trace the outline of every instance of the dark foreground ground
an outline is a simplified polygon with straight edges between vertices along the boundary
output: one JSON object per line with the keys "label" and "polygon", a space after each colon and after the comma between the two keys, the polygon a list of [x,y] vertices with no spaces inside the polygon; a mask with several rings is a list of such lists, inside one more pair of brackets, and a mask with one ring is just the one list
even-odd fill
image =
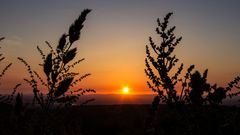
{"label": "dark foreground ground", "polygon": [[72,135],[138,135],[143,133],[144,129],[144,124],[145,118],[148,112],[149,105],[91,105],[89,106],[73,107],[66,109],[56,110],[51,112],[47,114],[35,109],[27,109],[23,115],[19,117],[16,117],[10,108],[1,111],[0,118],[0,135],[9,135],[13,134],[16,135],[20,134],[25,135]]}
{"label": "dark foreground ground", "polygon": [[5,107],[1,107],[0,114],[0,135],[146,135],[144,134],[151,135],[157,134],[162,135],[216,135],[240,135],[240,112],[239,108],[233,107],[211,107],[207,106],[203,107],[198,107],[186,106],[179,108],[170,108],[164,105],[160,106],[158,114],[152,119],[150,117],[154,115],[149,115],[149,111],[150,105],[90,105],[92,106],[73,107],[66,109],[56,110],[49,113],[42,113],[41,111],[34,109],[27,109],[19,116],[15,115],[11,108]]}

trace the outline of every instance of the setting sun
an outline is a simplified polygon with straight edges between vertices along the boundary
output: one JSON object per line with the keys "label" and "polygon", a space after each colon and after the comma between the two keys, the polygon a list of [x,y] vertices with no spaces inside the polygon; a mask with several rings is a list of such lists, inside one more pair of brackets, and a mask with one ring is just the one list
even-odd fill
{"label": "setting sun", "polygon": [[125,94],[128,94],[129,92],[129,88],[128,87],[124,87],[122,91],[124,95]]}

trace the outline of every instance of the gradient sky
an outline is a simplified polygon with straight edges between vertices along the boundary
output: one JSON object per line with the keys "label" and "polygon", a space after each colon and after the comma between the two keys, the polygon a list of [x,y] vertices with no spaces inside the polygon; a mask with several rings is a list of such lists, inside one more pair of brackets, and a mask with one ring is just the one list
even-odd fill
{"label": "gradient sky", "polygon": [[[169,24],[177,26],[176,34],[183,37],[181,44],[176,50],[175,53],[180,60],[187,67],[191,64],[195,64],[197,69],[202,71],[207,68],[209,69],[209,82],[216,83],[224,86],[236,76],[240,74],[240,15],[240,1],[236,0],[199,0],[197,1],[187,0],[128,0],[51,0],[47,1],[31,0],[2,0],[0,6],[0,37],[4,36],[6,39],[0,43],[2,47],[1,51],[7,57],[5,61],[1,63],[1,68],[10,61],[14,64],[1,82],[1,92],[11,91],[15,84],[22,82],[23,77],[28,77],[25,67],[17,59],[17,57],[22,57],[32,65],[34,69],[40,69],[37,64],[41,63],[41,57],[37,51],[36,46],[39,45],[46,53],[49,50],[43,41],[49,41],[54,47],[62,34],[67,31],[69,26],[78,16],[84,8],[89,8],[93,10],[87,17],[81,36],[81,39],[75,44],[78,48],[78,58],[86,58],[86,60],[79,65],[77,69],[80,73],[92,73],[92,75],[83,81],[80,86],[84,88],[94,88],[99,93],[119,93],[122,87],[128,86],[133,93],[151,93],[146,84],[147,78],[144,72],[145,47],[148,43],[148,37],[152,36],[155,41],[159,41],[156,37],[155,31],[157,18],[163,18],[167,12],[174,12]],[[23,86],[20,90],[26,93],[30,91],[28,86]]]}

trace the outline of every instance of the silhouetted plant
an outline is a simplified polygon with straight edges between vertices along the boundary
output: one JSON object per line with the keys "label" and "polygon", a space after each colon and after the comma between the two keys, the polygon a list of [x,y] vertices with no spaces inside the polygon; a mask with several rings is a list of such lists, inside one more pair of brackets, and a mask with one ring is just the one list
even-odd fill
{"label": "silhouetted plant", "polygon": [[225,88],[221,87],[218,87],[216,84],[211,87],[212,89],[212,91],[209,91],[208,95],[207,96],[207,101],[212,105],[218,105],[222,103],[222,100],[226,98],[226,92]]}
{"label": "silhouetted plant", "polygon": [[[211,85],[211,90],[209,91],[207,96],[207,100],[209,103],[209,104],[213,105],[217,105],[221,104],[224,99],[228,97],[227,96],[231,98],[235,96],[239,96],[240,92],[239,93],[240,87],[240,86],[238,86],[239,81],[240,83],[240,76],[238,76],[234,78],[234,80],[229,83],[228,82],[228,86],[224,88],[225,87],[218,87],[217,84],[216,84],[212,86]],[[236,89],[234,92],[233,89],[236,88]]]}
{"label": "silhouetted plant", "polygon": [[[5,103],[9,104],[12,103],[14,96],[15,93],[18,86],[14,88],[13,92],[9,95],[1,95],[0,93],[0,103]],[[9,63],[9,65],[8,63],[6,67],[5,65],[5,68],[1,71],[0,76],[0,82],[2,78],[5,74],[7,70],[11,67],[12,63]],[[0,55],[0,62],[2,62],[5,58],[1,52]],[[0,38],[0,42],[6,38],[2,37]],[[0,48],[1,50],[1,46]]]}
{"label": "silhouetted plant", "polygon": [[[91,10],[85,8],[81,14],[69,28],[67,35],[66,33],[61,36],[58,44],[55,50],[53,48],[47,40],[46,43],[50,49],[50,53],[47,55],[44,54],[42,50],[38,47],[37,48],[41,55],[44,62],[41,64],[44,72],[46,76],[46,81],[35,71],[31,68],[29,64],[23,59],[19,57],[18,59],[23,63],[24,63],[27,68],[28,72],[30,75],[30,79],[24,79],[32,88],[34,95],[34,100],[40,105],[43,110],[49,110],[55,104],[66,105],[70,105],[75,102],[76,102],[78,98],[86,92],[96,92],[92,89],[87,89],[85,90],[81,88],[73,91],[73,87],[83,79],[90,75],[89,73],[83,75],[76,79],[79,74],[70,70],[85,59],[81,59],[76,61],[72,63],[69,63],[75,58],[77,51],[77,47],[72,48],[74,42],[80,38],[80,32],[83,27],[83,24],[85,20],[87,15]],[[47,93],[45,93],[39,89],[39,84],[37,78],[43,86],[47,89]]]}
{"label": "silhouetted plant", "polygon": [[[149,39],[150,45],[146,45],[146,50],[147,58],[145,59],[146,67],[145,72],[150,81],[146,82],[151,90],[157,93],[153,100],[149,116],[147,118],[145,128],[147,134],[187,134],[198,133],[201,126],[212,131],[212,126],[215,129],[222,129],[220,126],[230,124],[226,121],[222,122],[225,118],[224,115],[217,115],[214,109],[221,110],[221,107],[213,107],[209,109],[211,107],[199,107],[199,106],[209,104],[212,106],[216,106],[222,103],[223,99],[227,98],[227,92],[230,97],[239,95],[240,91],[232,91],[234,87],[240,90],[240,86],[238,84],[240,80],[239,76],[229,83],[227,88],[217,86],[217,84],[212,85],[207,82],[208,70],[205,70],[203,74],[198,71],[192,72],[195,67],[193,64],[188,69],[184,77],[180,77],[183,70],[183,64],[180,65],[177,70],[173,70],[179,60],[173,54],[175,48],[180,42],[182,38],[181,37],[177,38],[174,33],[175,27],[168,27],[169,19],[172,13],[169,13],[165,16],[163,21],[157,20],[158,27],[155,29],[160,39],[160,43],[156,44],[150,36]],[[175,108],[164,108],[158,109],[160,101],[167,104]],[[181,85],[180,93],[177,93],[176,87],[177,83]],[[209,124],[205,121],[214,122],[217,120],[218,122]],[[181,106],[186,103],[192,105]],[[186,123],[186,127],[182,126]],[[201,121],[203,117],[205,120]]]}
{"label": "silhouetted plant", "polygon": [[[183,70],[183,64],[180,65],[175,73],[173,73],[173,69],[176,65],[179,60],[173,54],[175,48],[181,41],[182,37],[177,38],[174,33],[175,26],[169,28],[168,25],[170,16],[174,13],[168,13],[164,18],[162,22],[158,18],[157,21],[158,27],[156,28],[156,32],[160,38],[160,43],[156,44],[150,36],[149,39],[150,45],[146,45],[146,50],[147,58],[145,59],[146,67],[145,72],[148,77],[150,81],[146,82],[151,89],[158,94],[155,98],[154,101],[159,101],[155,99],[159,98],[161,102],[169,104],[180,104],[189,103],[197,105],[201,105],[204,103],[217,104],[221,104],[222,100],[226,98],[226,92],[231,90],[233,87],[240,88],[235,84],[240,81],[240,77],[236,77],[234,81],[231,82],[227,88],[219,87],[207,83],[208,70],[205,70],[202,77],[199,71],[192,72],[195,66],[191,65],[187,70],[185,76],[179,77]],[[182,87],[179,95],[177,91],[175,87],[179,82]],[[156,109],[156,106],[158,106],[157,102],[153,102],[152,107]],[[233,95],[240,94],[240,92],[236,92],[231,94]],[[150,46],[152,51],[150,51],[149,46]]]}
{"label": "silhouetted plant", "polygon": [[204,92],[209,92],[211,87],[209,83],[207,83],[207,76],[208,70],[204,70],[206,71],[203,74],[203,76],[201,76],[200,72],[196,71],[195,73],[191,74],[190,84],[191,90],[189,94],[189,98],[192,104],[198,105],[202,105],[205,101],[205,98],[203,96]]}
{"label": "silhouetted plant", "polygon": [[[187,89],[187,81],[189,81],[189,76],[194,67],[194,65],[190,66],[184,78],[178,78],[181,73],[183,69],[183,64],[181,64],[176,72],[176,73],[171,76],[173,69],[176,65],[179,60],[175,57],[177,56],[172,54],[175,48],[180,42],[182,38],[182,37],[177,38],[174,33],[175,27],[175,26],[169,28],[168,25],[170,16],[174,13],[168,13],[164,18],[163,22],[161,22],[159,18],[157,21],[158,27],[156,28],[156,32],[159,36],[161,40],[161,41],[158,46],[154,41],[153,41],[151,37],[149,37],[150,46],[153,51],[152,54],[147,44],[146,49],[147,58],[145,59],[146,67],[145,72],[148,77],[151,81],[152,82],[147,82],[148,85],[153,91],[158,93],[158,96],[155,98],[160,98],[162,103],[163,102],[169,104],[180,103],[185,101],[186,95],[188,90]],[[182,82],[182,86],[181,94],[177,96],[177,92],[175,88],[175,87],[178,82]]]}
{"label": "silhouetted plant", "polygon": [[226,88],[216,86],[218,85],[216,84],[212,85],[209,83],[207,81],[208,70],[205,70],[202,76],[199,71],[195,71],[194,73],[190,75],[190,80],[188,84],[189,88],[188,87],[189,91],[186,99],[187,102],[192,104],[195,105],[201,105],[205,104],[216,105],[214,106],[221,104],[224,99],[226,98],[226,94],[227,92]]}
{"label": "silhouetted plant", "polygon": [[[229,85],[226,87],[226,92],[228,92],[228,96],[231,98],[235,96],[236,96],[240,95],[240,90],[239,92],[240,88],[240,84],[239,86],[240,78],[240,76],[238,76],[234,78],[234,80],[227,84]],[[239,89],[237,91],[231,92],[233,88]]]}
{"label": "silhouetted plant", "polygon": [[187,71],[184,77],[179,79],[178,81],[180,82],[182,87],[179,99],[180,102],[184,103],[187,102],[185,103],[190,103],[189,92],[190,94],[190,88],[191,90],[190,85],[191,87],[190,82],[190,78],[192,74],[192,70],[196,67],[193,65],[192,65],[187,69]]}
{"label": "silhouetted plant", "polygon": [[[12,63],[10,63],[1,71],[0,76],[0,80],[1,80],[7,70],[11,67]],[[0,62],[4,60],[5,58],[1,52],[0,55]],[[2,37],[0,38],[0,42],[6,38]],[[1,50],[1,46],[0,48]]]}

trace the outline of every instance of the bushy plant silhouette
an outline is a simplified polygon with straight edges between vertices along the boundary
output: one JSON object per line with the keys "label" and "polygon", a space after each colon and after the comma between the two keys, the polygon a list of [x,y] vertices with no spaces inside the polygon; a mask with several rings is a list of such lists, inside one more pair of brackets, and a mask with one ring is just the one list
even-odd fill
{"label": "bushy plant silhouette", "polygon": [[195,71],[194,73],[190,75],[190,80],[188,83],[189,89],[186,99],[185,97],[186,103],[188,103],[199,106],[204,104],[207,105],[207,104],[216,106],[217,105],[221,104],[223,100],[227,97],[227,90],[226,88],[217,86],[217,84],[215,84],[213,85],[207,82],[208,70],[205,70],[202,76],[199,71]]}
{"label": "bushy plant silhouette", "polygon": [[225,99],[227,97],[226,92],[227,92],[225,88],[221,87],[217,87],[216,83],[213,87],[212,85],[212,88],[213,90],[209,92],[207,96],[207,102],[208,100],[209,104],[214,105],[218,105],[222,103],[223,99]]}
{"label": "bushy plant silhouette", "polygon": [[211,85],[210,89],[209,90],[208,92],[207,90],[207,96],[205,97],[205,101],[209,103],[210,105],[214,105],[215,106],[221,104],[223,100],[227,98],[228,97],[230,97],[230,99],[233,97],[238,96],[240,95],[240,91],[239,93],[240,88],[239,84],[240,80],[240,76],[236,76],[233,81],[229,82],[227,86],[228,87],[220,87],[216,85],[218,84]]}
{"label": "bushy plant silhouette", "polygon": [[[152,89],[153,92],[157,92],[157,98],[161,99],[160,101],[164,103],[171,104],[175,104],[179,103],[184,102],[186,97],[187,91],[187,86],[192,69],[193,71],[194,65],[191,65],[188,69],[186,74],[183,79],[180,79],[179,76],[181,73],[183,69],[183,64],[181,64],[178,68],[177,72],[175,74],[171,75],[173,73],[173,69],[176,65],[179,60],[176,56],[177,55],[173,55],[175,48],[180,42],[182,38],[183,37],[178,37],[178,38],[175,36],[174,31],[176,27],[174,26],[169,28],[168,25],[170,16],[174,13],[168,13],[164,18],[163,22],[162,23],[158,17],[157,22],[158,26],[156,29],[156,33],[158,34],[161,41],[158,45],[153,41],[151,37],[149,37],[150,46],[152,50],[151,52],[148,45],[146,46],[146,50],[147,58],[145,59],[146,67],[145,72],[148,77],[150,81],[147,82],[148,86]],[[178,82],[182,82],[182,90],[180,95],[177,94],[177,91],[175,87]]]}
{"label": "bushy plant silhouette", "polygon": [[190,84],[191,90],[189,94],[189,98],[191,102],[192,103],[196,105],[202,105],[205,101],[203,96],[204,92],[209,92],[210,90],[210,85],[211,84],[207,83],[207,76],[208,70],[205,70],[202,77],[199,71],[194,72],[196,73],[191,74]]}
{"label": "bushy plant silhouette", "polygon": [[[240,95],[240,91],[231,91],[235,88],[240,89],[238,84],[240,81],[240,77],[238,76],[225,87],[220,87],[216,84],[212,85],[207,82],[208,72],[207,68],[202,74],[197,70],[192,72],[196,66],[192,65],[187,69],[185,76],[181,77],[181,74],[183,70],[183,64],[180,65],[177,70],[173,70],[179,60],[177,58],[173,53],[175,48],[180,42],[182,38],[181,37],[177,38],[174,33],[175,26],[168,28],[169,19],[173,13],[168,13],[163,20],[157,19],[158,28],[157,26],[156,31],[160,39],[160,43],[156,44],[150,36],[149,39],[150,45],[146,45],[146,50],[147,58],[145,59],[146,67],[145,72],[150,81],[146,82],[152,91],[157,93],[153,100],[150,111],[150,114],[146,121],[146,134],[194,134],[214,133],[217,129],[217,134],[221,134],[223,130],[230,131],[223,126],[228,125],[234,125],[227,120],[226,117],[223,117],[229,108],[213,107],[214,106],[218,106],[227,96],[231,97]],[[176,88],[177,83],[181,85],[181,89],[177,92]],[[167,107],[164,104],[159,110],[160,103],[166,103]],[[207,132],[201,132],[200,129],[207,129]],[[219,110],[224,112],[216,114]]]}
{"label": "bushy plant silhouette", "polygon": [[[87,92],[96,92],[92,89],[84,89],[80,88],[76,90],[72,88],[83,79],[90,75],[89,73],[83,75],[78,78],[79,73],[70,71],[71,69],[85,59],[81,59],[76,61],[72,63],[71,62],[75,57],[77,52],[77,48],[72,46],[74,42],[79,40],[84,21],[91,10],[89,9],[84,9],[81,14],[69,28],[68,33],[64,33],[60,38],[56,49],[53,48],[47,40],[46,43],[50,49],[50,53],[47,55],[44,54],[42,50],[38,46],[37,48],[41,55],[44,62],[42,63],[43,70],[46,76],[46,81],[35,71],[31,68],[29,64],[22,58],[17,58],[23,63],[24,63],[27,68],[28,72],[30,76],[30,79],[24,79],[32,88],[34,96],[34,100],[40,105],[42,109],[47,111],[52,108],[55,104],[64,105],[70,105],[75,102],[76,102],[79,97]],[[39,83],[37,79],[39,80],[41,85],[45,86],[47,93],[45,93],[39,89]]]}
{"label": "bushy plant silhouette", "polygon": [[[152,91],[157,93],[157,95],[154,99],[152,106],[156,111],[157,105],[161,102],[165,103],[169,105],[175,105],[189,103],[196,105],[202,105],[203,103],[207,103],[216,105],[222,103],[222,100],[226,98],[226,93],[231,91],[233,87],[240,88],[236,84],[240,81],[240,77],[236,77],[234,81],[230,82],[227,88],[219,87],[218,88],[216,84],[212,85],[207,82],[208,69],[204,71],[203,76],[196,70],[193,74],[192,72],[195,67],[196,66],[192,65],[188,68],[186,73],[184,77],[179,77],[183,70],[183,63],[179,66],[176,72],[174,74],[174,68],[179,60],[173,53],[175,49],[180,42],[183,37],[176,37],[174,33],[175,26],[169,28],[169,19],[173,13],[168,13],[164,18],[162,22],[158,17],[157,22],[156,34],[157,33],[160,39],[160,43],[156,44],[150,36],[149,39],[150,45],[146,45],[146,50],[147,58],[145,59],[146,67],[145,72],[150,81],[147,81],[148,87],[152,89]],[[175,86],[179,83],[182,87],[179,94],[178,94]],[[236,92],[229,94],[230,98],[231,96],[240,94],[240,92]],[[151,46],[151,50],[149,49]]]}

